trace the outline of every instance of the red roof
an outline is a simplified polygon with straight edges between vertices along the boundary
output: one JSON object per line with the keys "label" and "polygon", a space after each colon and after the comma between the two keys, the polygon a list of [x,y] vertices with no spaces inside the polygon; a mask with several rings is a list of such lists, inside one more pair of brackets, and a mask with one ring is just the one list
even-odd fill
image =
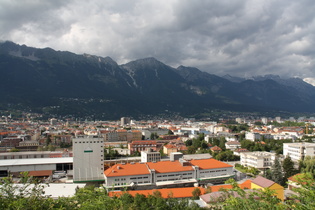
{"label": "red roof", "polygon": [[168,144],[163,146],[166,148],[169,149],[175,148],[176,150],[176,146],[171,144]]}
{"label": "red roof", "polygon": [[[194,187],[187,187],[185,188],[170,188],[162,189],[144,190],[126,191],[128,192],[118,191],[114,192],[114,191],[109,192],[109,196],[111,197],[116,196],[120,196],[124,193],[128,193],[133,196],[137,194],[142,194],[146,196],[151,195],[153,195],[154,191],[160,191],[163,198],[167,198],[171,196],[175,198],[185,198],[192,197],[192,191],[196,188]],[[232,189],[232,185],[216,185],[210,187],[212,192],[216,192],[220,190],[221,189]],[[238,186],[241,188],[244,189],[250,189],[251,185],[251,180],[248,180]],[[201,190],[201,195],[206,193],[206,189],[201,187],[197,187]]]}
{"label": "red roof", "polygon": [[146,164],[142,163],[138,163],[130,164],[131,163],[123,165],[124,164],[116,164],[113,166],[104,171],[105,176],[109,177],[122,176],[127,176],[145,174],[150,174]]}
{"label": "red roof", "polygon": [[257,176],[253,181],[252,179],[252,183],[253,183],[264,188],[267,188],[273,185],[274,184],[276,183],[272,181],[261,176]]}
{"label": "red roof", "polygon": [[193,171],[193,170],[192,166],[182,166],[180,162],[178,161],[163,161],[154,163],[152,162],[148,162],[147,164],[150,169],[156,169],[154,170],[158,173],[169,173],[173,172],[188,171]]}
{"label": "red roof", "polygon": [[215,146],[210,149],[213,151],[222,151],[222,149],[220,147],[216,146]]}
{"label": "red roof", "polygon": [[156,144],[157,142],[153,140],[150,140],[146,141],[131,141],[133,142],[131,144],[135,145],[134,144],[140,145],[141,143],[141,145],[146,144]]}
{"label": "red roof", "polygon": [[[124,193],[128,193],[133,196],[134,196],[137,194],[142,194],[146,196],[151,195],[153,195],[154,192],[157,191],[161,192],[161,196],[164,198],[167,198],[171,196],[174,198],[188,198],[193,196],[192,193],[192,191],[196,188],[194,187],[188,187],[184,188],[174,188],[162,189],[144,190],[139,190],[123,192],[122,191],[114,192],[109,192],[109,196],[111,197],[116,196],[120,196]],[[205,193],[205,189],[200,187],[197,187],[201,190],[201,194],[203,194]]]}
{"label": "red roof", "polygon": [[217,160],[212,158],[210,159],[205,159],[195,160],[191,160],[190,163],[195,166],[199,166],[201,170],[202,169],[207,169],[220,168],[233,167],[233,166]]}

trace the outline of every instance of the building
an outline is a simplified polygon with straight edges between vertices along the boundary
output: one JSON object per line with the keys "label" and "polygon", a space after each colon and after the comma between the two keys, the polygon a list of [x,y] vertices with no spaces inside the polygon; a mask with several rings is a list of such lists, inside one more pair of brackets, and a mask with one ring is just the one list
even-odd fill
{"label": "building", "polygon": [[241,153],[246,152],[250,152],[245,148],[237,148],[239,149],[235,149],[233,152],[234,155],[240,156]]}
{"label": "building", "polygon": [[131,119],[127,117],[122,117],[121,120],[121,126],[129,125],[131,121]]}
{"label": "building", "polygon": [[275,194],[273,195],[275,196],[281,200],[283,201],[284,199],[284,187],[272,181],[260,176],[257,176],[253,181],[252,179],[251,185],[251,189],[259,189],[264,190],[268,188],[268,189],[273,190]]}
{"label": "building", "polygon": [[0,176],[7,176],[10,174],[19,174],[20,172],[24,172],[26,171],[31,173],[34,171],[38,172],[45,171],[47,176],[53,172],[51,171],[67,171],[72,169],[73,163],[73,158],[71,157],[65,157],[61,158],[41,158],[19,159],[5,159],[0,161]]}
{"label": "building", "polygon": [[262,117],[264,118],[261,118],[261,121],[263,124],[267,124],[268,123],[268,119],[266,117]]}
{"label": "building", "polygon": [[233,166],[211,158],[209,159],[193,160],[189,161],[182,159],[178,161],[165,161],[157,162],[137,163],[117,164],[109,168],[104,172],[105,178],[105,186],[108,188],[114,186],[114,188],[131,187],[152,187],[157,188],[181,186],[191,186],[195,183],[205,184],[208,183],[221,183],[230,178],[234,177]]}
{"label": "building", "polygon": [[37,151],[19,152],[12,152],[0,153],[0,160],[13,159],[25,159],[42,158],[57,158],[68,157],[72,157],[73,155],[71,151],[70,152],[66,150],[64,151]]}
{"label": "building", "polygon": [[117,142],[119,138],[118,137],[118,133],[115,131],[110,131],[106,132],[103,134],[105,141],[106,142]]}
{"label": "building", "polygon": [[156,151],[157,149],[157,142],[153,140],[145,140],[141,141],[133,141],[133,142],[128,144],[128,149],[129,149],[131,154],[136,153],[134,152],[138,152],[140,153],[141,151],[145,151],[147,149],[153,149],[153,151]]}
{"label": "building", "polygon": [[17,136],[12,136],[4,138],[1,141],[0,146],[2,147],[9,148],[13,148],[18,147],[20,142],[24,140],[23,139]]}
{"label": "building", "polygon": [[[131,141],[137,141],[142,140],[142,132],[139,130],[132,130],[130,131],[131,133],[131,139],[132,137]],[[129,138],[128,141],[130,141]]]}
{"label": "building", "polygon": [[276,155],[277,154],[263,151],[257,151],[255,152],[246,152],[240,153],[240,161],[241,165],[249,167],[253,167],[259,169],[270,168],[274,162]]}
{"label": "building", "polygon": [[84,138],[74,138],[73,141],[73,182],[77,183],[80,182],[104,181],[104,175],[103,177],[104,167],[104,149],[103,147],[104,143],[103,138],[96,138],[91,136]]}
{"label": "building", "polygon": [[152,149],[148,149],[145,151],[141,151],[141,162],[157,162],[161,160],[161,156],[160,152],[153,151]]}
{"label": "building", "polygon": [[233,151],[236,149],[241,147],[241,143],[237,141],[228,141],[230,142],[226,142],[225,145],[226,149],[229,149]]}
{"label": "building", "polygon": [[118,129],[120,130],[116,130],[118,137],[118,141],[127,141],[127,130],[123,129]]}
{"label": "building", "polygon": [[210,150],[213,152],[221,152],[222,150],[220,147],[216,146],[213,147],[212,146]]}
{"label": "building", "polygon": [[252,141],[260,140],[261,138],[261,134],[260,133],[246,132],[245,135],[245,139]]}
{"label": "building", "polygon": [[163,148],[163,153],[167,155],[168,156],[170,156],[171,153],[178,152],[176,145],[170,144],[166,144],[168,145],[164,145]]}
{"label": "building", "polygon": [[315,143],[310,143],[305,142],[301,143],[284,143],[283,146],[283,155],[286,156],[290,156],[292,160],[292,161],[297,162],[307,156],[314,157],[315,155]]}

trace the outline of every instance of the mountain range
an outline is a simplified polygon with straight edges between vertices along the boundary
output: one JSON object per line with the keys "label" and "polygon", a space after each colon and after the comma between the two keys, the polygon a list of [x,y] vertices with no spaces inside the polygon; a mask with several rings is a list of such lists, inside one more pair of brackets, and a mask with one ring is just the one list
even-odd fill
{"label": "mountain range", "polygon": [[223,110],[247,112],[267,112],[271,111],[304,112],[314,112],[315,102],[315,87],[298,78],[283,79],[276,75],[268,75],[249,78],[239,78],[228,75],[221,77],[201,71],[197,68],[181,66],[173,68],[153,58],[146,58],[119,65],[109,57],[103,57],[85,54],[80,55],[69,52],[58,51],[48,48],[40,49],[17,44],[7,41],[0,43],[0,72],[1,76],[0,91],[0,109],[11,107],[19,109],[29,109],[33,111],[51,114],[79,116],[94,116],[99,119],[116,119],[123,116],[137,117],[147,115],[156,115],[166,113],[176,113],[182,116],[196,116],[216,110]]}

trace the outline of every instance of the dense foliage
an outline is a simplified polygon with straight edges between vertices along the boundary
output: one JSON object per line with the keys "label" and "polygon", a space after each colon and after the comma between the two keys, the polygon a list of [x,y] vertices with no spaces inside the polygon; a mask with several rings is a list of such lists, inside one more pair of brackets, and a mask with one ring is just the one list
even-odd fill
{"label": "dense foliage", "polygon": [[[107,192],[103,187],[98,188],[93,186],[77,189],[76,194],[72,197],[53,199],[44,195],[45,185],[30,177],[25,174],[21,179],[21,184],[13,184],[11,177],[1,179],[0,184],[0,209],[24,209],[28,210],[39,209],[92,209],[124,209],[128,210],[139,209],[171,209],[179,210],[190,209],[201,209],[198,205],[186,199],[174,199],[171,193],[167,199],[161,197],[161,193],[157,190],[151,195],[146,196],[137,194],[134,197],[126,192],[119,196],[115,197],[109,197]],[[236,182],[232,179],[226,182],[234,187],[230,190],[224,190],[223,197],[211,205],[213,209],[302,209],[315,209],[315,189],[314,178],[312,174],[307,173],[295,177],[302,187],[293,189],[296,193],[288,200],[281,202],[278,198],[274,196],[274,191],[270,190],[260,191],[248,191],[239,188]],[[196,199],[198,199],[200,192],[195,188],[191,195]],[[231,191],[237,192],[240,197],[234,197]],[[209,194],[211,191],[207,191]]]}

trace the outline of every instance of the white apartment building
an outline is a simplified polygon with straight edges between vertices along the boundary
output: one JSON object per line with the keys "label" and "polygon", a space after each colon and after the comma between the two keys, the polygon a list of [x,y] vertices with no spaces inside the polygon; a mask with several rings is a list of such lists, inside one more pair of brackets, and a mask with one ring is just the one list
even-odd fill
{"label": "white apartment building", "polygon": [[283,154],[286,158],[286,156],[290,156],[292,160],[292,161],[297,162],[307,156],[314,157],[315,155],[315,143],[311,143],[303,142],[301,143],[284,143],[283,146]]}
{"label": "white apartment building", "polygon": [[260,140],[261,136],[261,134],[257,133],[250,132],[246,132],[245,135],[245,139],[252,141],[259,140]]}
{"label": "white apartment building", "polygon": [[259,169],[270,168],[274,162],[276,155],[277,154],[273,153],[262,151],[257,151],[253,152],[250,152],[240,153],[240,161],[241,165],[249,167],[253,167]]}
{"label": "white apartment building", "polygon": [[145,151],[141,151],[141,162],[157,162],[161,160],[161,156],[160,152],[153,151],[152,149],[148,149]]}
{"label": "white apartment building", "polygon": [[230,142],[226,142],[225,145],[226,149],[234,150],[238,148],[241,148],[241,143],[237,141],[228,141]]}
{"label": "white apartment building", "polygon": [[74,138],[73,141],[73,182],[77,183],[79,182],[102,181],[104,181],[104,174],[103,176],[104,168],[104,162],[103,158],[104,154],[104,142],[103,138],[96,138],[92,136],[82,138]]}

